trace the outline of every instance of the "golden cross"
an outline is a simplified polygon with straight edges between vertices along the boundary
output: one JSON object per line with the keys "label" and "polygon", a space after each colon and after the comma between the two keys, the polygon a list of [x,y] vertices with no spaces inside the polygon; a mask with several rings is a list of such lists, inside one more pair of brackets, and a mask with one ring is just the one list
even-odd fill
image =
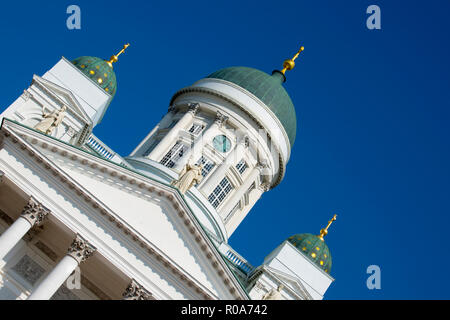
{"label": "golden cross", "polygon": [[112,56],[108,62],[107,60],[108,65],[112,68],[112,63],[116,63],[118,61],[118,57],[122,54],[123,54],[126,49],[130,46],[129,42],[128,44],[125,44],[121,50],[115,55]]}
{"label": "golden cross", "polygon": [[325,227],[327,228],[321,229],[320,233],[321,234],[317,236],[323,241],[325,240],[322,238],[328,234],[328,229],[334,221],[336,221],[337,216],[336,213],[330,221],[329,221],[327,226]]}

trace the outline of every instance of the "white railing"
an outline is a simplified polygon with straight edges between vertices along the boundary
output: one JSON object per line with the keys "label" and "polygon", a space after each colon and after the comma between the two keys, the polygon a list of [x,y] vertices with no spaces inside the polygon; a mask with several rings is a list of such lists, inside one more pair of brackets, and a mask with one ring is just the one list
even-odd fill
{"label": "white railing", "polygon": [[124,162],[122,158],[105,144],[93,134],[91,134],[87,140],[86,144],[95,151],[106,159],[115,162],[119,164],[123,164]]}
{"label": "white railing", "polygon": [[219,250],[227,259],[229,261],[236,267],[242,271],[246,274],[252,273],[250,272],[254,270],[254,267],[245,259],[225,243],[223,243],[219,246]]}

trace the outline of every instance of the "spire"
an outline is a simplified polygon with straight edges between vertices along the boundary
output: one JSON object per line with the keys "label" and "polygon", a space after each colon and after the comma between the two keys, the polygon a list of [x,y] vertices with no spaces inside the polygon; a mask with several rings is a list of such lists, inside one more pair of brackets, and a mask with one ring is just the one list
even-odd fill
{"label": "spire", "polygon": [[284,75],[287,70],[292,70],[295,66],[295,61],[299,55],[304,49],[304,48],[302,45],[299,50],[294,56],[292,59],[288,59],[284,61],[283,65],[283,69],[280,72]]}
{"label": "spire", "polygon": [[121,50],[115,55],[111,56],[110,60],[108,61],[106,61],[111,68],[113,68],[113,66],[112,64],[117,62],[118,61],[118,57],[131,45],[128,43],[123,46],[122,50]]}
{"label": "spire", "polygon": [[283,68],[284,67],[281,71],[279,70],[275,70],[272,72],[272,76],[280,80],[281,83],[284,83],[286,80],[285,72],[288,70],[292,70],[295,66],[295,61],[298,57],[300,53],[305,49],[303,48],[305,47],[301,46],[298,52],[290,59],[285,60],[283,64]]}
{"label": "spire", "polygon": [[321,234],[317,236],[320,238],[323,242],[324,240],[324,235],[325,237],[328,233],[328,229],[333,222],[336,221],[337,215],[335,214],[332,219],[328,222],[328,224],[325,229],[321,229],[320,233]]}

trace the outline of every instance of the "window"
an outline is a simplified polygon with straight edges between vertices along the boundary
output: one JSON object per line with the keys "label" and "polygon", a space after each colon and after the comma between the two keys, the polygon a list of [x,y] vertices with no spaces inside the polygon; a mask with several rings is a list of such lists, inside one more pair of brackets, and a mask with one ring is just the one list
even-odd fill
{"label": "window", "polygon": [[228,138],[224,135],[217,135],[213,140],[213,145],[216,150],[222,153],[227,153],[231,148],[231,142],[229,138]]}
{"label": "window", "polygon": [[203,125],[197,124],[193,124],[191,128],[188,131],[194,135],[194,136],[198,136],[203,129],[204,128]]}
{"label": "window", "polygon": [[161,140],[155,140],[150,146],[144,153],[143,156],[145,157],[149,155],[154,148],[160,141]]}
{"label": "window", "polygon": [[202,176],[205,177],[207,176],[214,167],[215,165],[216,164],[205,157],[203,156],[197,161],[197,165],[203,164],[202,172]]}
{"label": "window", "polygon": [[233,188],[233,187],[226,176],[218,185],[209,196],[208,199],[211,204],[212,204],[214,208],[217,208],[220,204],[223,201]]}
{"label": "window", "polygon": [[239,172],[242,175],[248,167],[245,161],[244,160],[243,158],[236,166],[236,168]]}
{"label": "window", "polygon": [[169,150],[169,151],[163,158],[160,162],[162,164],[169,168],[173,168],[178,160],[185,154],[188,149],[188,146],[179,141]]}

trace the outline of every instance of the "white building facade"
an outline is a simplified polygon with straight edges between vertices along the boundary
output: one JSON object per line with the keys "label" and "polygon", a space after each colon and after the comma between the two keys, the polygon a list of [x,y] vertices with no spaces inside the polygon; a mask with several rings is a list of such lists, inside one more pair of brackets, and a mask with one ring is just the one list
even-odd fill
{"label": "white building facade", "polygon": [[[327,231],[318,236],[306,234],[292,236],[268,255],[262,265],[254,267],[228,245],[229,238],[263,194],[278,185],[284,177],[295,137],[296,125],[295,109],[282,84],[285,80],[285,71],[293,68],[295,58],[285,61],[285,68],[270,75],[255,69],[240,67],[222,69],[175,93],[166,114],[127,158],[120,156],[95,136],[93,130],[103,117],[116,92],[116,77],[112,67],[126,47],[108,61],[87,56],[70,61],[64,58],[41,77],[34,74],[31,84],[18,99],[1,113],[0,147],[0,299],[27,299],[31,300],[60,299],[155,299],[221,300],[226,299],[285,299],[289,300],[322,299],[333,279],[330,275],[331,256],[323,238]],[[186,171],[187,166],[201,165],[201,178],[184,193],[173,185]]]}

